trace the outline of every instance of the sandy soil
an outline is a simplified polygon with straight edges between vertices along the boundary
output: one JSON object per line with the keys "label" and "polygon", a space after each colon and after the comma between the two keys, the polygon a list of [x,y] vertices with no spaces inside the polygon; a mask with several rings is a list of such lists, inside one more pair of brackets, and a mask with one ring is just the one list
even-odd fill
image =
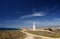
{"label": "sandy soil", "polygon": [[33,36],[29,34],[28,33],[26,38],[23,39],[34,39],[34,36]]}
{"label": "sandy soil", "polygon": [[28,36],[27,37],[23,39],[34,39],[34,37],[39,37],[43,39],[60,39],[60,38],[53,38],[49,37],[41,36],[36,35],[25,32],[22,33],[24,33]]}

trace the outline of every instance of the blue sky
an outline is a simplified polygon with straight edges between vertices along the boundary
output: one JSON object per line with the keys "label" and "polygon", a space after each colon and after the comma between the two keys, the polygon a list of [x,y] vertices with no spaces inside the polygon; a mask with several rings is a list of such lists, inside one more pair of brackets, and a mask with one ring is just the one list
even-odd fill
{"label": "blue sky", "polygon": [[32,26],[32,22],[35,21],[36,22],[36,26],[43,26],[56,25],[60,25],[60,0],[0,0],[0,28],[19,28],[25,26],[29,27]]}

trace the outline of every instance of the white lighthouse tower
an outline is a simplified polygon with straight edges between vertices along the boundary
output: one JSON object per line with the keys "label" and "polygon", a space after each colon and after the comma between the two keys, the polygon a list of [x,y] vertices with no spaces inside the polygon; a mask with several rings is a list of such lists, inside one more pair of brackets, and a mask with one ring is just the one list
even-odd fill
{"label": "white lighthouse tower", "polygon": [[35,22],[33,22],[33,30],[36,30],[35,26]]}

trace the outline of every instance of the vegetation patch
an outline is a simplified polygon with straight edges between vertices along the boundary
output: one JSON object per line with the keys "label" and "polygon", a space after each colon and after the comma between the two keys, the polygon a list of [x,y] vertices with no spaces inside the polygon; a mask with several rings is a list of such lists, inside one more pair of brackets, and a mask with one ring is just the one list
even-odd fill
{"label": "vegetation patch", "polygon": [[42,36],[50,37],[55,38],[59,38],[60,37],[60,33],[58,32],[53,32],[55,33],[44,31],[26,31],[29,33]]}
{"label": "vegetation patch", "polygon": [[19,31],[21,30],[0,30],[0,39],[22,39],[26,37],[27,36],[23,33]]}

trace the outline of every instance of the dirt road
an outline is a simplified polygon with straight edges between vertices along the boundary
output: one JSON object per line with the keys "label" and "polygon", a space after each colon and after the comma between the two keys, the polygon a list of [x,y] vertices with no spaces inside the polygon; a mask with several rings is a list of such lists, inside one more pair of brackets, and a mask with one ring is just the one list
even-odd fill
{"label": "dirt road", "polygon": [[34,39],[34,37],[39,37],[43,39],[60,39],[60,38],[53,38],[49,37],[41,36],[36,35],[25,32],[22,33],[24,33],[28,36],[24,39]]}
{"label": "dirt road", "polygon": [[23,39],[34,39],[34,36],[33,36],[29,34],[28,33],[26,38]]}

